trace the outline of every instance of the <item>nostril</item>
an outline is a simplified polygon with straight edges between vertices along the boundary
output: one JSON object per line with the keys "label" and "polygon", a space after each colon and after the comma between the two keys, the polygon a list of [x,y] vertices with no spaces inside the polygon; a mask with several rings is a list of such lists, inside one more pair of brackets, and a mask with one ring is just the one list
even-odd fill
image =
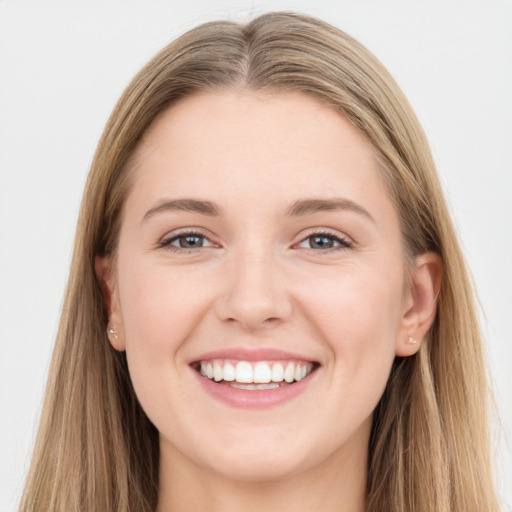
{"label": "nostril", "polygon": [[260,319],[256,318],[248,318],[241,315],[239,319],[231,317],[226,319],[229,323],[237,323],[241,325],[245,330],[252,331],[267,327],[272,327],[277,325],[284,320],[278,317],[272,317]]}

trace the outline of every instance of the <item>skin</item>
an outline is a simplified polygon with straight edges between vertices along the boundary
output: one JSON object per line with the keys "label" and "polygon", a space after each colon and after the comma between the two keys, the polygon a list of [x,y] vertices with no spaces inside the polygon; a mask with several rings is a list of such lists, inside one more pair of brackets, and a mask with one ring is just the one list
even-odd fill
{"label": "skin", "polygon": [[[133,186],[125,204],[116,261],[97,259],[97,273],[105,280],[110,308],[110,325],[115,325],[118,338],[110,337],[114,348],[126,351],[133,385],[143,408],[160,433],[161,461],[158,511],[312,510],[356,512],[364,510],[364,487],[372,413],[383,393],[395,355],[406,357],[416,353],[433,319],[441,266],[435,254],[417,256],[413,269],[404,269],[398,216],[377,168],[374,149],[369,142],[336,111],[301,93],[266,94],[244,91],[220,91],[193,95],[172,106],[151,126],[137,150]],[[298,353],[321,364],[303,393],[281,405],[259,410],[237,409],[213,399],[204,391],[188,362],[209,351],[233,347],[274,348]],[[367,213],[346,208],[289,216],[284,213],[296,200],[309,199],[347,199]],[[222,216],[209,216],[197,212],[164,210],[145,215],[166,200],[189,198],[214,202],[222,209]],[[184,227],[205,236],[203,246],[186,251],[175,238]],[[318,232],[328,232],[329,249],[312,245]],[[172,240],[173,251],[161,243]],[[409,335],[419,340],[412,345]]]}

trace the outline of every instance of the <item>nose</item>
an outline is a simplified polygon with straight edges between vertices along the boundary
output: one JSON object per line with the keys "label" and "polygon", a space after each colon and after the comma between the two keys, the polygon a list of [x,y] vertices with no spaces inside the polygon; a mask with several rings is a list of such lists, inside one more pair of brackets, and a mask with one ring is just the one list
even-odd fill
{"label": "nose", "polygon": [[274,256],[261,252],[246,252],[233,258],[228,276],[217,301],[217,316],[223,321],[236,324],[247,330],[253,331],[276,326],[286,322],[292,315],[292,305],[283,273],[279,267]]}

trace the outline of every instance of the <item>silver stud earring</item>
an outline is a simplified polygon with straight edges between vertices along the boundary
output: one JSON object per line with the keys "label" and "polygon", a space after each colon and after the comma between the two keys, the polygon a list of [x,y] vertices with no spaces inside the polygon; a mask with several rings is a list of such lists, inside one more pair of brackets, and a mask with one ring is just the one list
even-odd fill
{"label": "silver stud earring", "polygon": [[408,342],[411,344],[417,344],[417,340],[414,337],[410,336],[408,338]]}
{"label": "silver stud earring", "polygon": [[115,330],[115,327],[112,327],[107,329],[107,335],[110,336],[108,337],[113,336],[115,340],[119,339],[119,337]]}

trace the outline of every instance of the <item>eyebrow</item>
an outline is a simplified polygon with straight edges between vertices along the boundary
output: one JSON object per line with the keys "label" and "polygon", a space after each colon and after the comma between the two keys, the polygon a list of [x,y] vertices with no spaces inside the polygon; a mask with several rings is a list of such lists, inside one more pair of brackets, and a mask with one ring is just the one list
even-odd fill
{"label": "eyebrow", "polygon": [[164,200],[158,203],[157,205],[146,212],[143,218],[143,222],[155,215],[159,213],[176,211],[193,212],[208,216],[218,216],[222,215],[222,209],[217,205],[209,201],[187,198],[183,199],[169,200]]}
{"label": "eyebrow", "polygon": [[[363,215],[375,223],[374,219],[368,211],[358,204],[348,199],[342,198],[325,199],[321,198],[306,199],[298,200],[289,206],[285,212],[285,216],[291,217],[298,216],[303,216],[326,211],[331,211],[348,210]],[[143,218],[143,222],[159,213],[176,211],[193,212],[212,217],[223,215],[222,207],[210,201],[187,198],[182,199],[170,200],[162,200],[157,205],[146,212]]]}
{"label": "eyebrow", "polygon": [[326,199],[313,198],[295,201],[286,211],[285,216],[302,216],[325,211],[331,211],[348,210],[363,215],[375,223],[374,219],[368,211],[358,204],[346,198],[338,198]]}

